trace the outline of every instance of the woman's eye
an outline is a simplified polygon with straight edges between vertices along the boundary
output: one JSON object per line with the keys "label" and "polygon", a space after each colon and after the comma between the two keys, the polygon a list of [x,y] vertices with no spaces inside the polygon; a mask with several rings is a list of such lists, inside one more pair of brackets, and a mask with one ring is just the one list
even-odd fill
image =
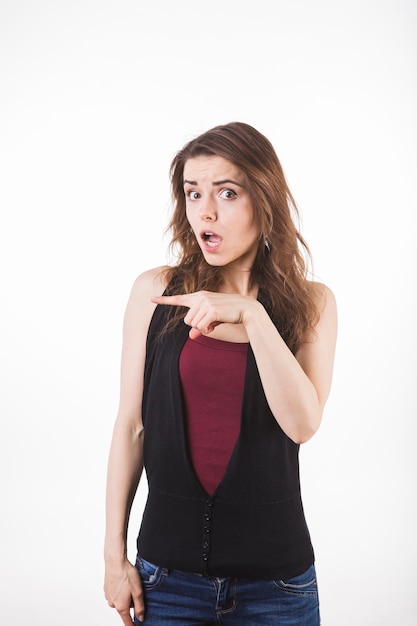
{"label": "woman's eye", "polygon": [[223,198],[228,200],[231,199],[235,198],[237,195],[233,190],[229,189],[225,189],[221,191],[220,196]]}
{"label": "woman's eye", "polygon": [[199,192],[195,191],[189,191],[187,195],[190,200],[196,200],[200,198],[200,196]]}

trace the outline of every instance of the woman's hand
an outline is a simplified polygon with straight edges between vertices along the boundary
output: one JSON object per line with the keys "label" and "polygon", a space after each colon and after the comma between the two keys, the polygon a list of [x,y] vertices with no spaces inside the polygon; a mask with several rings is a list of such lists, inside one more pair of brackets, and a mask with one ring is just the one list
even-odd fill
{"label": "woman's hand", "polygon": [[267,401],[273,415],[284,432],[296,443],[303,443],[313,436],[320,424],[325,403],[329,393],[332,375],[337,327],[337,313],[334,295],[327,287],[318,283],[311,283],[310,287],[317,298],[320,312],[320,318],[314,329],[308,333],[295,354],[290,351],[262,304],[254,298],[237,294],[214,293],[203,291],[187,294],[152,298],[152,302],[163,305],[185,306],[189,309],[183,321],[191,326],[190,337],[195,338],[200,334],[210,334],[220,323],[243,324],[254,355]]}
{"label": "woman's hand", "polygon": [[134,623],[130,611],[133,605],[135,615],[139,621],[144,621],[144,604],[142,586],[139,574],[136,568],[126,559],[121,566],[116,567],[111,565],[106,566],[104,589],[106,599],[110,607],[116,609],[120,616],[125,626],[132,626]]}
{"label": "woman's hand", "polygon": [[191,326],[190,337],[194,338],[201,334],[207,335],[211,333],[217,325],[222,323],[239,324],[245,324],[246,318],[249,310],[258,305],[257,301],[253,298],[237,294],[218,293],[205,291],[194,292],[194,293],[169,296],[161,296],[152,298],[152,302],[162,305],[188,307],[189,310],[183,319],[185,323]]}

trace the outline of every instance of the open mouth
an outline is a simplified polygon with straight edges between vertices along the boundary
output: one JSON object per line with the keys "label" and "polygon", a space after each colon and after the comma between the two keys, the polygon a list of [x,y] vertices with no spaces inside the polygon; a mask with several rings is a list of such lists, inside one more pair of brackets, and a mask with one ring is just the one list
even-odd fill
{"label": "open mouth", "polygon": [[220,236],[215,234],[211,231],[203,231],[201,234],[202,239],[209,247],[213,247],[213,248],[217,246],[221,243],[222,240]]}

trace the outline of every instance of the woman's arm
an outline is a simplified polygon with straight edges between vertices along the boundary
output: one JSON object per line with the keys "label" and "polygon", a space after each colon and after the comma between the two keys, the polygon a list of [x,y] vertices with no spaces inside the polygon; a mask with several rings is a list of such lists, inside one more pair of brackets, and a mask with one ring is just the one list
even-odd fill
{"label": "woman's arm", "polygon": [[310,332],[294,357],[277,331],[262,305],[255,308],[249,306],[244,317],[244,323],[255,357],[267,400],[273,413],[284,432],[296,443],[304,443],[312,437],[320,425],[324,407],[330,391],[333,368],[337,329],[337,315],[335,298],[331,290],[323,285],[312,283],[318,303],[320,318],[314,330]]}
{"label": "woman's arm", "polygon": [[314,330],[309,335],[294,356],[285,343],[261,303],[252,297],[235,294],[205,292],[152,298],[153,302],[168,305],[177,305],[190,307],[183,321],[191,326],[190,336],[213,333],[219,324],[240,324],[244,326],[255,357],[268,404],[277,421],[286,434],[296,443],[302,443],[310,439],[319,427],[324,406],[329,393],[332,376],[337,328],[337,316],[335,298],[330,289],[318,283],[310,283],[318,303],[320,318]]}
{"label": "woman's arm", "polygon": [[109,605],[117,610],[126,626],[133,624],[130,612],[132,604],[138,620],[143,621],[144,607],[140,578],[136,569],[128,560],[126,543],[128,523],[131,507],[143,469],[143,431],[141,407],[147,331],[155,305],[150,300],[152,293],[164,291],[160,278],[160,268],[142,274],[135,282],[131,292],[124,317],[121,368],[120,403],[111,443],[108,466],[106,501],[106,532],[104,553],[105,559],[105,594]]}

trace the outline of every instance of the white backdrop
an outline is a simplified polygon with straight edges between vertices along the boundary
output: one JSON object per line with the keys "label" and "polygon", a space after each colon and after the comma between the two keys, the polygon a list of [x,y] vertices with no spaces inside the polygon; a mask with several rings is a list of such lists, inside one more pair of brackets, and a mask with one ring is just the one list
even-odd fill
{"label": "white backdrop", "polygon": [[[210,0],[151,0],[0,0],[0,117],[1,425],[0,452],[1,489],[0,622],[9,626],[31,623],[37,626],[116,625],[122,622],[106,605],[102,595],[105,473],[110,436],[117,407],[122,315],[135,275],[166,260],[166,238],[162,235],[169,215],[169,164],[175,152],[189,139],[216,124],[237,120],[251,123],[273,141],[302,214],[303,232],[313,252],[316,276],[334,289],[339,305],[340,328],[333,390],[320,431],[301,453],[304,502],[317,557],[323,626],[409,626],[417,624],[415,475],[416,395],[415,271],[417,138],[416,47],[417,8],[414,0]],[[146,487],[141,484],[130,535],[130,557],[134,557],[134,541]]]}

